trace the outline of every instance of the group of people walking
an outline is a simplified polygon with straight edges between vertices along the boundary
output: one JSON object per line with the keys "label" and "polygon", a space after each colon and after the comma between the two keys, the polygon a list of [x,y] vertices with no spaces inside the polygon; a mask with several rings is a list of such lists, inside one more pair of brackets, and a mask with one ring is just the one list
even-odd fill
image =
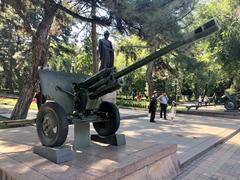
{"label": "group of people walking", "polygon": [[200,95],[197,101],[197,105],[200,106],[202,106],[202,103],[206,104],[204,105],[207,106],[209,102],[209,99],[207,95],[206,95],[203,97]]}
{"label": "group of people walking", "polygon": [[160,103],[160,118],[164,117],[164,119],[167,119],[166,114],[167,109],[168,101],[169,100],[166,93],[164,92],[158,97],[157,93],[158,92],[154,91],[152,96],[151,99],[149,107],[149,113],[151,113],[150,118],[150,122],[155,122],[155,116],[157,109],[157,104],[159,100]]}

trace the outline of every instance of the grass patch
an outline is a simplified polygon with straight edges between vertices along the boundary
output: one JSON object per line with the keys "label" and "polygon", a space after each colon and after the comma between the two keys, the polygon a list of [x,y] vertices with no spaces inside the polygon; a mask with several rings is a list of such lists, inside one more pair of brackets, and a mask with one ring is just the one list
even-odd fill
{"label": "grass patch", "polygon": [[10,98],[0,97],[0,104],[14,106],[16,104],[17,100],[18,99]]}
{"label": "grass patch", "polygon": [[[15,106],[16,102],[17,104],[17,99],[13,98],[0,97],[0,104],[3,105]],[[37,103],[36,105],[35,99],[34,99],[31,104],[30,107],[30,109],[35,110],[39,109],[37,107]]]}
{"label": "grass patch", "polygon": [[[129,108],[132,107],[136,108],[147,109],[148,111],[149,101],[145,100],[140,100],[140,101],[129,99],[127,99],[117,98],[117,105]],[[186,107],[182,106],[177,106],[177,111],[187,110],[186,109]],[[158,101],[158,104],[157,111],[160,111],[160,104]],[[167,111],[169,112],[171,107],[171,105],[168,105]]]}
{"label": "grass patch", "polygon": [[10,120],[8,118],[1,116],[0,117],[0,129],[3,129],[8,128],[5,124],[1,123],[1,121],[8,120]]}
{"label": "grass patch", "polygon": [[146,100],[140,100],[140,101],[129,99],[125,99],[117,98],[117,105],[129,107],[145,108],[148,108],[149,102]]}
{"label": "grass patch", "polygon": [[4,117],[0,115],[0,121],[9,120],[9,118]]}
{"label": "grass patch", "polygon": [[1,123],[0,124],[0,129],[4,129],[9,128],[7,126]]}
{"label": "grass patch", "polygon": [[[149,101],[145,99],[139,101],[130,99],[119,98],[118,96],[117,101],[117,105],[125,107],[131,107],[144,109],[148,109],[149,103]],[[0,97],[0,104],[12,106],[15,106],[17,99],[11,98]],[[31,104],[30,109],[34,110],[38,110],[37,105],[34,98]],[[177,110],[186,110],[186,107],[181,106],[177,106]],[[158,101],[158,110],[160,109],[159,106],[160,106]],[[169,110],[171,106],[169,104],[168,109]],[[1,121],[1,117],[0,115],[0,119]]]}

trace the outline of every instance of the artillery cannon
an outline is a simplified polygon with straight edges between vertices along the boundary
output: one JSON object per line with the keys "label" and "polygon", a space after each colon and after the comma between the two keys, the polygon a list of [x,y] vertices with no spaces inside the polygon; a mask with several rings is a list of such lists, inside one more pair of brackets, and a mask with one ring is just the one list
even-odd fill
{"label": "artillery cannon", "polygon": [[[107,137],[115,134],[119,127],[120,123],[120,118],[119,111],[116,105],[110,102],[102,101],[101,97],[122,87],[123,82],[120,78],[129,73],[147,64],[155,59],[168,53],[184,45],[188,44],[219,30],[220,28],[217,20],[213,18],[192,32],[184,35],[181,39],[153,53],[139,61],[120,71],[116,72],[115,68],[108,68],[104,69],[92,77],[89,77],[85,75],[51,71],[47,70],[41,70],[39,71],[41,91],[44,96],[51,100],[42,105],[38,112],[36,124],[38,135],[42,144],[50,147],[61,146],[66,140],[68,133],[68,128],[69,122],[74,122],[74,133],[85,136],[86,142],[90,135],[87,133],[83,134],[82,131],[86,131],[87,127],[89,130],[89,123],[92,122],[95,129],[99,136]],[[85,127],[81,126],[78,124],[85,124]]]}
{"label": "artillery cannon", "polygon": [[234,110],[238,110],[240,107],[240,92],[238,92],[233,94],[232,94],[226,97],[225,100],[224,105],[225,109],[230,111]]}

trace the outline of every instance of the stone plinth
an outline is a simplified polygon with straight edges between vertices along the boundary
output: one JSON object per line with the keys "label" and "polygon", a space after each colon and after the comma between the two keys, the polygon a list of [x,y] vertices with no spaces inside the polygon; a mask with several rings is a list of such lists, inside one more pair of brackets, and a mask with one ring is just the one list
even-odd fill
{"label": "stone plinth", "polygon": [[[56,164],[34,153],[33,152],[33,147],[39,143],[33,132],[31,142],[27,142],[23,135],[18,138],[15,138],[15,141],[0,140],[0,171],[2,176],[4,176],[3,180],[13,179],[20,180],[65,180],[92,179],[101,180],[105,179],[107,180],[122,179],[126,180],[133,179],[143,180],[150,179],[171,179],[176,176],[179,170],[178,160],[176,154],[177,146],[169,144],[159,144],[152,142],[145,142],[131,138],[127,139],[126,145],[119,146],[115,146],[99,143],[90,143],[89,147],[84,147],[77,151],[73,151],[73,160],[59,164]],[[24,132],[19,129],[15,129],[20,133],[26,133],[26,127]]]}
{"label": "stone plinth", "polygon": [[33,152],[49,160],[58,164],[69,161],[72,161],[73,159],[73,152],[70,148],[66,147],[57,147],[51,148],[53,147],[39,146],[34,146],[33,148]]}

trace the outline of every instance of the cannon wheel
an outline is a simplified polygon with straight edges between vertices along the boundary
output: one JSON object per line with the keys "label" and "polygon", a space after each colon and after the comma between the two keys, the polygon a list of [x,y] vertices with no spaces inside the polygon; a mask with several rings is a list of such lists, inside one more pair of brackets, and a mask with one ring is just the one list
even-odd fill
{"label": "cannon wheel", "polygon": [[36,122],[36,126],[39,138],[42,144],[42,145],[52,147],[61,146],[65,141],[67,137],[68,133],[68,123],[66,114],[64,110],[58,103],[54,102],[48,102],[41,106],[41,107],[38,113]]}
{"label": "cannon wheel", "polygon": [[120,116],[119,111],[116,105],[110,102],[105,101],[101,103],[99,110],[100,112],[104,112],[105,113],[104,118],[108,118],[109,121],[105,122],[99,122],[93,123],[93,125],[95,129],[100,136],[107,136],[115,134],[115,133],[118,129],[120,124]]}
{"label": "cannon wheel", "polygon": [[236,110],[237,109],[237,105],[235,101],[231,100],[227,100],[224,104],[225,109],[230,110]]}

